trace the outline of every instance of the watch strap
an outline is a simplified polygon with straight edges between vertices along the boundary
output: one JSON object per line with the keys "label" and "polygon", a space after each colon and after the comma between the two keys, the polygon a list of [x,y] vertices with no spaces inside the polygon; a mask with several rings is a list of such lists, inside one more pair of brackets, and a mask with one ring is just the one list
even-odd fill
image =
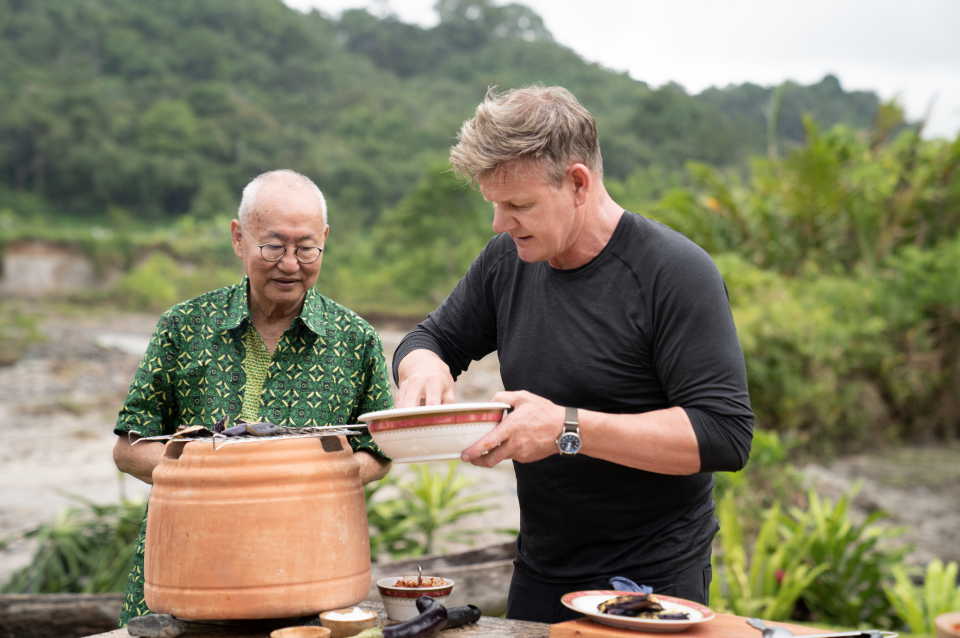
{"label": "watch strap", "polygon": [[579,426],[577,409],[572,407],[565,407],[564,433],[577,432]]}

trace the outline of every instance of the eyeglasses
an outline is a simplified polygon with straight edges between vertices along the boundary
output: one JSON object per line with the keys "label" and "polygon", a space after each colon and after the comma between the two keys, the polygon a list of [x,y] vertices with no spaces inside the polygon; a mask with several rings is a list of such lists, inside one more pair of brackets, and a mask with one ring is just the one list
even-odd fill
{"label": "eyeglasses", "polygon": [[[266,261],[271,262],[278,262],[283,258],[288,248],[282,245],[265,243],[257,246],[260,250],[262,258]],[[314,245],[300,246],[295,249],[294,253],[299,262],[303,264],[310,264],[318,260],[323,249]]]}
{"label": "eyeglasses", "polygon": [[[294,253],[299,262],[303,264],[310,264],[318,260],[323,249],[314,245],[308,246],[300,246],[295,249]],[[271,244],[263,244],[259,246],[263,259],[269,262],[278,262],[283,258],[288,248],[281,245]]]}

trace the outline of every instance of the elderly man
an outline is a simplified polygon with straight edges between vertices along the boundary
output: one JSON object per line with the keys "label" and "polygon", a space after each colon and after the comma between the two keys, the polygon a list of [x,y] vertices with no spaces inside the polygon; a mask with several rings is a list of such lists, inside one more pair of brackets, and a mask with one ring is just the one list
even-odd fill
{"label": "elderly man", "polygon": [[605,192],[595,120],[566,89],[531,87],[498,95],[491,92],[463,126],[450,156],[455,172],[475,182],[494,209],[493,230],[499,234],[488,243],[450,296],[398,348],[393,362],[400,407],[454,402],[454,378],[473,361],[497,350],[505,390],[492,398],[515,407],[495,429],[463,454],[462,460],[487,468],[509,458],[515,462],[521,517],[514,576],[509,593],[507,618],[554,622],[578,616],[559,604],[562,595],[576,590],[611,589],[610,577],[624,576],[664,594],[707,603],[712,539],[718,528],[712,499],[713,471],[741,470],[749,455],[753,425],[743,360],[723,281],[709,256],[685,237],[658,223],[626,211]]}
{"label": "elderly man", "polygon": [[[355,423],[361,413],[393,407],[380,339],[375,331],[356,314],[317,293],[314,287],[321,266],[322,253],[329,230],[325,200],[317,187],[307,178],[290,170],[262,174],[245,187],[237,219],[231,222],[232,244],[247,274],[240,283],[174,306],[161,317],[119,416],[114,432],[119,435],[113,454],[119,470],[152,484],[152,473],[163,453],[163,443],[149,441],[130,447],[127,432],[136,431],[145,437],[174,433],[179,424],[210,426],[223,415],[252,422],[266,420],[289,427]],[[123,604],[121,627],[133,617],[149,613],[144,603],[143,576],[145,518]],[[364,483],[384,477],[390,464],[367,434],[349,438]],[[319,369],[320,375],[302,374],[309,369]]]}

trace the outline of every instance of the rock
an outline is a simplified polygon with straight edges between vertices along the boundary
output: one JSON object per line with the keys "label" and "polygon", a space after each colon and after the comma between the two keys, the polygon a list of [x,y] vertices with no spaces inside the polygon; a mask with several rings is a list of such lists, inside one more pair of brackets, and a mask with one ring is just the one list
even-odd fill
{"label": "rock", "polygon": [[170,615],[164,614],[154,614],[132,618],[126,627],[130,635],[145,638],[175,638],[186,631],[190,623],[186,621],[179,620]]}

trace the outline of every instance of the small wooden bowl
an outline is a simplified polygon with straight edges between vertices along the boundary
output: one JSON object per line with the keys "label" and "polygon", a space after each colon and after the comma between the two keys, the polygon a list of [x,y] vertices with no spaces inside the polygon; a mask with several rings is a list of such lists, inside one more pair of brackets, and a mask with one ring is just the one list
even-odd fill
{"label": "small wooden bowl", "polygon": [[347,638],[355,635],[366,629],[373,627],[377,621],[377,614],[371,611],[361,609],[360,611],[369,614],[369,618],[354,620],[346,620],[332,619],[328,616],[335,613],[340,614],[348,614],[352,612],[354,608],[348,608],[346,609],[339,609],[322,612],[319,616],[322,627],[330,630],[330,638]]}
{"label": "small wooden bowl", "polygon": [[960,638],[960,612],[953,612],[939,615],[935,620],[935,627],[937,638]]}
{"label": "small wooden bowl", "polygon": [[301,626],[278,629],[270,632],[270,638],[330,638],[331,630],[325,627]]}

